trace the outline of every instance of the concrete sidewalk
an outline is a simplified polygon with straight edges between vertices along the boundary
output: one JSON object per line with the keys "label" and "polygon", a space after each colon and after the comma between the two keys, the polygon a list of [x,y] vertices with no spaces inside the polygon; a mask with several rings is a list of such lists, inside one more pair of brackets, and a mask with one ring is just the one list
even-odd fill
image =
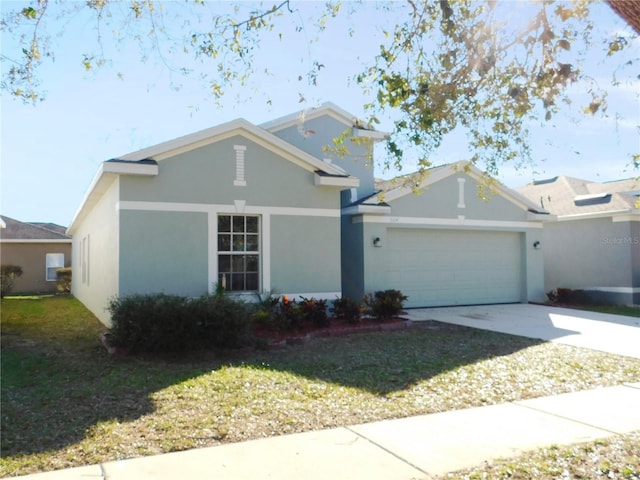
{"label": "concrete sidewalk", "polygon": [[155,456],[110,462],[98,465],[32,475],[17,478],[33,480],[85,480],[89,479],[136,480],[280,479],[311,480],[341,479],[392,480],[428,479],[457,470],[475,466],[494,459],[515,456],[523,452],[541,447],[584,442],[640,429],[640,383],[611,387],[483,407],[270,438]]}

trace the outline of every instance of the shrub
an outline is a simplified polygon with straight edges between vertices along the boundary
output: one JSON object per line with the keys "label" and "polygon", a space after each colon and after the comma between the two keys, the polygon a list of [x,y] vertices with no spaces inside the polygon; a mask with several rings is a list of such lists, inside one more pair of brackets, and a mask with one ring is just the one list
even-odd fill
{"label": "shrub", "polygon": [[334,316],[338,319],[346,321],[347,323],[354,324],[358,323],[361,319],[362,307],[360,303],[346,296],[342,296],[333,300],[333,308],[332,308]]}
{"label": "shrub", "polygon": [[14,286],[14,282],[16,278],[20,277],[23,273],[22,267],[15,265],[11,265],[0,265],[0,297],[4,297],[4,296],[12,291]]}
{"label": "shrub", "polygon": [[194,316],[198,335],[194,342],[198,346],[205,348],[240,348],[251,344],[253,335],[253,324],[251,317],[253,307],[244,302],[227,295],[218,294],[212,295],[205,295],[191,302],[191,309]]}
{"label": "shrub", "polygon": [[315,327],[320,328],[329,326],[329,319],[327,315],[327,302],[325,299],[321,300],[313,299],[314,298],[308,299],[303,297],[299,305],[299,312],[303,320],[306,321],[311,322]]}
{"label": "shrub", "polygon": [[123,348],[132,353],[143,352],[179,352],[186,351],[192,344],[197,334],[193,318],[190,314],[189,302],[186,298],[174,295],[158,294],[137,294],[121,298],[114,298],[109,302],[108,309],[111,315],[112,325],[111,334],[114,345]]}
{"label": "shrub", "polygon": [[378,320],[385,320],[390,319],[399,314],[403,307],[403,302],[409,298],[397,290],[390,289],[382,291],[377,291],[372,294],[366,294],[364,297],[364,301],[367,313]]}
{"label": "shrub", "polygon": [[589,304],[590,302],[588,296],[584,290],[575,290],[567,288],[557,288],[557,302],[567,304]]}
{"label": "shrub", "polygon": [[251,308],[245,303],[225,295],[205,295],[196,299],[190,299],[180,296],[161,294],[140,294],[121,298],[115,298],[110,301],[108,308],[112,318],[111,340],[114,345],[133,353],[142,352],[169,352],[180,353],[195,349],[210,348],[237,348],[251,343],[252,338]]}
{"label": "shrub", "polygon": [[57,289],[58,293],[63,294],[69,294],[71,291],[72,275],[72,271],[71,267],[64,267],[56,270],[57,282]]}

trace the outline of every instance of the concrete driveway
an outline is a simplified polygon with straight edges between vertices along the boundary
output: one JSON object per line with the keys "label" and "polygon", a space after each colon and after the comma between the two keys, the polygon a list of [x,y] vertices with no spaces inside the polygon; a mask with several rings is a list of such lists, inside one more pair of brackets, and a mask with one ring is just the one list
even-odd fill
{"label": "concrete driveway", "polygon": [[640,318],[583,311],[571,309],[529,304],[509,304],[505,305],[486,305],[476,306],[408,309],[405,317],[415,321],[433,320],[471,327],[533,338],[617,354],[636,358],[640,358]]}

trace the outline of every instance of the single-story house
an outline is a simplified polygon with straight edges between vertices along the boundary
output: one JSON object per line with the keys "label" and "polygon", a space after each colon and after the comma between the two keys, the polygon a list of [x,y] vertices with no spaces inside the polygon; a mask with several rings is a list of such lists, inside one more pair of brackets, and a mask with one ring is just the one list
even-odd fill
{"label": "single-story house", "polygon": [[[386,134],[362,126],[354,116],[330,103],[259,125],[240,119],[103,162],[68,230],[74,240],[74,294],[107,325],[110,321],[106,309],[109,298],[131,294],[161,292],[194,296],[213,291],[218,283],[235,294],[253,298],[262,292],[331,299],[343,294],[356,298],[369,291],[397,287],[409,296],[409,306],[538,301],[544,296],[541,254],[532,245],[541,238],[544,211],[514,192],[500,186],[489,203],[478,198],[475,189],[482,175],[472,167],[463,171],[457,164],[432,172],[421,188],[430,187],[420,196],[400,187],[386,192],[383,200],[374,177],[373,148]],[[336,137],[345,138],[343,155],[330,154]]]}
{"label": "single-story house", "polygon": [[520,193],[550,212],[558,220],[545,224],[543,239],[544,251],[545,290],[550,291],[560,288],[582,290],[594,301],[613,304],[640,304],[640,179],[631,179],[601,183],[593,182],[565,176],[558,176],[551,179],[536,181],[518,189]]}
{"label": "single-story house", "polygon": [[0,262],[4,265],[16,265],[22,268],[23,274],[14,280],[13,294],[22,293],[55,293],[57,289],[57,277],[56,272],[58,268],[71,266],[71,256],[72,240],[70,236],[66,234],[66,227],[50,223],[22,222],[6,216],[0,216],[4,225],[0,230],[0,245],[1,255]]}

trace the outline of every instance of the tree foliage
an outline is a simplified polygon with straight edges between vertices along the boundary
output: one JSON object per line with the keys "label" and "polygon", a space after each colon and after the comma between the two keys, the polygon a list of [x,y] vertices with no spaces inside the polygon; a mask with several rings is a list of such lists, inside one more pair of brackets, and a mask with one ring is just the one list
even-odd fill
{"label": "tree foliage", "polygon": [[[355,80],[374,100],[366,105],[373,125],[382,114],[396,119],[388,140],[389,164],[400,168],[406,151],[411,150],[423,169],[430,166],[433,153],[454,130],[466,132],[472,163],[482,163],[486,171],[495,175],[504,162],[526,163],[530,160],[529,130],[539,123],[552,122],[557,113],[572,104],[571,85],[577,85],[588,94],[581,110],[590,115],[605,114],[607,90],[581,68],[587,54],[604,58],[629,51],[636,37],[631,31],[604,37],[590,14],[591,0],[550,0],[525,2],[461,0],[411,0],[379,4],[381,20],[391,11],[400,21],[386,32],[378,54]],[[214,98],[221,99],[230,86],[245,84],[255,72],[256,56],[261,54],[261,40],[265,34],[283,36],[283,25],[293,23],[296,33],[307,29],[298,12],[303,5],[287,0],[265,5],[239,2],[232,4],[189,0],[183,4],[146,0],[89,0],[83,3],[64,3],[53,12],[49,0],[33,0],[3,15],[2,30],[19,38],[22,50],[3,53],[2,89],[27,102],[41,100],[47,80],[38,75],[44,61],[55,59],[47,22],[84,14],[96,31],[96,47],[86,52],[80,62],[89,71],[112,61],[106,40],[130,49],[132,39],[140,49],[141,60],[154,59],[180,75],[201,77]],[[363,4],[335,2],[326,3],[317,13],[313,35],[320,35],[334,17],[357,11]],[[323,58],[312,58],[307,71],[299,75],[313,85],[318,82]],[[625,53],[624,67],[636,62]],[[619,82],[618,72],[614,72],[613,82]],[[363,25],[357,28],[376,28]]]}

